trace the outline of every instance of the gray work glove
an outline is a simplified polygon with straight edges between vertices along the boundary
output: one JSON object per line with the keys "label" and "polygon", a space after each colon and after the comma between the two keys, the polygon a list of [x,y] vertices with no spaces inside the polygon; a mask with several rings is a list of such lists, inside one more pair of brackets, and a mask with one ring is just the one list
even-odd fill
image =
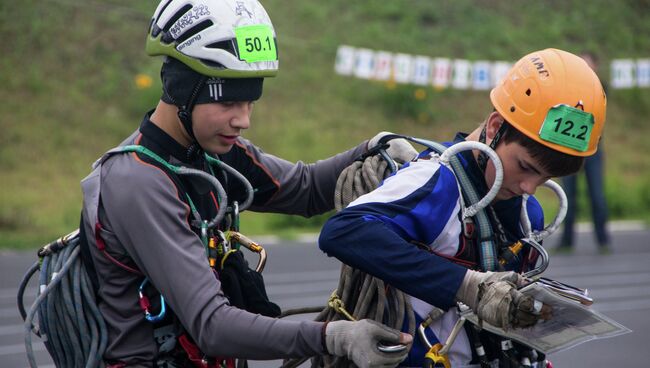
{"label": "gray work glove", "polygon": [[[390,156],[393,160],[400,164],[403,164],[411,161],[417,157],[418,153],[408,141],[402,138],[392,139],[387,142],[389,146],[386,151]],[[372,138],[368,143],[367,148],[369,150],[376,146],[381,138],[386,135],[394,133],[386,132],[385,131],[379,133]]]}
{"label": "gray work glove", "polygon": [[523,294],[517,290],[517,286],[523,284],[523,279],[519,274],[512,272],[479,272],[468,270],[462,283],[456,295],[456,299],[470,307],[480,319],[485,321],[492,325],[503,329],[532,327],[540,319],[549,320],[552,315],[552,308]]}
{"label": "gray work glove", "polygon": [[390,328],[372,320],[365,319],[358,321],[334,321],[327,324],[325,333],[326,345],[328,350],[331,355],[346,357],[360,368],[375,367],[387,368],[396,366],[406,358],[410,347],[398,352],[387,353],[379,351],[378,344],[391,345],[401,344],[408,345],[413,341],[411,336]]}

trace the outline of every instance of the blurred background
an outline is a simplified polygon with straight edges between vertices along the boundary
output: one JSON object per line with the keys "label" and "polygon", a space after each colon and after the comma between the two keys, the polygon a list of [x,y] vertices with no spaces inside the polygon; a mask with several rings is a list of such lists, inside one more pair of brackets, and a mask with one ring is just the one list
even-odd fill
{"label": "blurred background", "polygon": [[[593,1],[561,0],[533,1],[494,0],[472,1],[360,0],[356,1],[262,0],[277,30],[281,70],[276,78],[266,79],[263,98],[256,104],[251,129],[243,134],[268,152],[292,160],[315,161],[347,149],[383,130],[442,141],[449,140],[456,131],[470,131],[492,111],[487,91],[445,89],[372,81],[338,75],[333,71],[339,45],[432,57],[513,61],[534,50],[553,47],[577,53],[588,51],[599,57],[601,80],[610,81],[610,60],[650,57],[650,0]],[[162,59],[149,57],[144,53],[144,41],[149,20],[158,1],[98,0],[26,0],[19,2],[0,0],[0,156],[0,247],[35,248],[78,227],[81,204],[79,181],[89,172],[91,163],[138,127],[144,113],[155,106],[160,96],[159,67]],[[650,217],[650,159],[647,138],[650,133],[650,88],[608,89],[608,121],[603,142],[606,154],[606,190],[611,220],[630,219],[647,221]],[[248,234],[271,234],[290,237],[302,232],[317,232],[326,215],[310,219],[245,213],[241,228]],[[586,194],[579,199],[584,210],[579,216],[589,217]],[[545,193],[540,193],[546,210],[554,211],[555,200],[544,201]]]}

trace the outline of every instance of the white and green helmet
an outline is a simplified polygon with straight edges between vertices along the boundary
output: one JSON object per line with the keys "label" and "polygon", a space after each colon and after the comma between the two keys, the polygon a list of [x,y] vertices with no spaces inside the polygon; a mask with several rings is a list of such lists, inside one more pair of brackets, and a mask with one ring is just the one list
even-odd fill
{"label": "white and green helmet", "polygon": [[267,13],[261,4],[256,0],[161,0],[152,18],[146,43],[146,52],[150,55],[165,55],[175,58],[202,75],[225,78],[255,78],[276,76],[278,69],[278,56],[275,30]]}

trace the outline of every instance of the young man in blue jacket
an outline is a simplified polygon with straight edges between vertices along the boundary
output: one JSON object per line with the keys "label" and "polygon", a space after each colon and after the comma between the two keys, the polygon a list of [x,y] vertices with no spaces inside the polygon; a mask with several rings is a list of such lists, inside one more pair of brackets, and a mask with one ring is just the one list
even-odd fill
{"label": "young man in blue jacket", "polygon": [[[434,158],[432,152],[424,151],[412,162],[387,179],[375,190],[358,198],[326,223],[320,236],[319,245],[323,251],[349,265],[384,280],[388,284],[410,295],[417,320],[423,320],[434,306],[447,312],[428,327],[432,342],[445,341],[458,317],[457,301],[467,305],[483,320],[502,328],[527,327],[550,316],[549,308],[516,291],[522,281],[520,273],[530,268],[535,255],[528,246],[512,261],[501,267],[497,264],[486,266],[481,264],[483,256],[478,248],[476,236],[471,237],[462,221],[462,195],[454,172]],[[568,175],[578,171],[585,158],[596,151],[605,120],[606,98],[599,79],[588,65],[578,56],[556,49],[546,49],[529,54],[520,59],[489,95],[494,109],[478,128],[469,134],[459,133],[449,145],[464,141],[477,141],[485,143],[495,150],[503,165],[503,182],[496,197],[486,210],[492,227],[496,254],[524,237],[520,217],[523,194],[533,195],[536,189],[550,178]],[[479,150],[461,152],[457,155],[479,196],[485,195],[495,180],[495,167]],[[448,353],[452,367],[474,366],[478,362],[467,334],[462,331]],[[543,213],[539,204],[532,196],[527,202],[528,216],[534,229],[543,228]],[[425,351],[417,338],[405,366],[421,366]]]}

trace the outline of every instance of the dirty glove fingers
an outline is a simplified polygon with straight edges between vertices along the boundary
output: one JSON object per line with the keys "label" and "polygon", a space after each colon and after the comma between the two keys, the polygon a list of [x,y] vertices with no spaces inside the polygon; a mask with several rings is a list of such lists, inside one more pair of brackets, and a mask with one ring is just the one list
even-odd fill
{"label": "dirty glove fingers", "polygon": [[548,305],[542,303],[529,296],[524,295],[515,289],[510,290],[513,302],[512,316],[511,323],[514,328],[525,328],[534,326],[539,319],[547,320],[552,317],[552,308]]}
{"label": "dirty glove fingers", "polygon": [[474,310],[479,318],[494,326],[504,328],[510,327],[511,311],[513,304],[513,296],[510,291],[514,289],[512,283],[505,281],[499,281],[488,283],[481,283],[479,286],[479,298],[478,307]]}
{"label": "dirty glove fingers", "polygon": [[550,319],[552,315],[552,310],[550,306],[542,304],[541,306],[531,297],[523,294],[516,289],[512,283],[504,281],[496,281],[498,282],[482,283],[479,287],[479,305],[476,311],[478,317],[495,326],[506,329],[511,328],[526,328],[534,326],[539,319]]}
{"label": "dirty glove fingers", "polygon": [[357,322],[343,321],[336,321],[328,323],[326,330],[326,343],[328,351],[333,355],[344,356],[351,360],[359,367],[392,367],[396,365],[404,359],[408,352],[408,348],[400,352],[390,353],[384,353],[378,350],[378,343],[382,342],[390,344],[395,344],[403,342],[410,343],[410,335],[405,342],[400,332],[389,328],[374,321],[368,320],[362,320]]}
{"label": "dirty glove fingers", "polygon": [[506,281],[516,285],[522,280],[523,280],[520,275],[514,272],[479,272],[471,270],[467,270],[466,274],[456,295],[456,300],[468,305],[472,310],[476,312],[479,301],[479,285],[486,283],[490,283],[498,281]]}
{"label": "dirty glove fingers", "polygon": [[400,340],[401,333],[394,329],[388,327],[373,320],[366,319],[358,322],[365,324],[370,325],[365,328],[373,332],[377,340],[380,341],[397,344]]}

